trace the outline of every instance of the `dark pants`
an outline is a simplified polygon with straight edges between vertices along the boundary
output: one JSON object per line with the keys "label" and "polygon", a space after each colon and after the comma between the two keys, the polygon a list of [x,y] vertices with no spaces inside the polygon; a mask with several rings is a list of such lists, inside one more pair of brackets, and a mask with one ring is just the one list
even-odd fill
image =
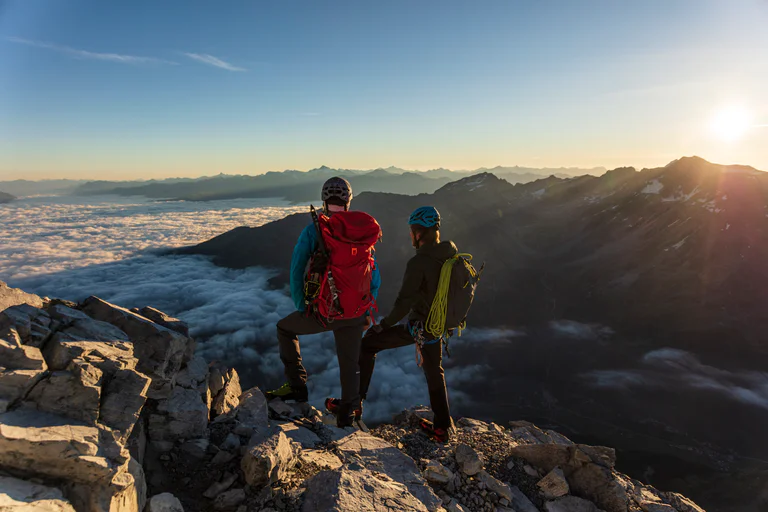
{"label": "dark pants", "polygon": [[285,368],[285,374],[292,387],[298,387],[305,386],[307,381],[307,373],[302,363],[298,336],[333,331],[339,365],[342,394],[342,406],[352,411],[360,406],[360,395],[359,391],[360,377],[359,359],[362,335],[368,321],[363,317],[347,320],[338,320],[324,324],[314,316],[308,316],[304,313],[297,311],[280,320],[277,324],[277,332],[280,356]]}
{"label": "dark pants", "polygon": [[[434,413],[434,424],[436,428],[448,429],[451,425],[451,420],[444,371],[442,367],[442,342],[436,342],[422,346],[423,368],[426,377],[431,407]],[[397,325],[380,333],[363,338],[360,359],[360,392],[362,399],[366,397],[375,364],[376,355],[379,351],[401,347],[415,344],[415,341],[405,325]]]}

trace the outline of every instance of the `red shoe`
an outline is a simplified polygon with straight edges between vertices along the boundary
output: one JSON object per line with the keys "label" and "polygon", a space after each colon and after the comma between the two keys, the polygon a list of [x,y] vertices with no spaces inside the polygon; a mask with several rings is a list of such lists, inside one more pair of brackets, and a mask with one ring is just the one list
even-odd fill
{"label": "red shoe", "polygon": [[421,429],[432,439],[437,442],[442,443],[446,443],[450,441],[451,437],[450,430],[441,428],[435,428],[433,423],[430,421],[422,418],[420,425]]}
{"label": "red shoe", "polygon": [[[341,399],[337,398],[327,398],[325,402],[325,407],[328,412],[332,414],[337,415],[341,404]],[[355,410],[354,413],[355,420],[359,421],[362,416],[362,402],[360,408]]]}

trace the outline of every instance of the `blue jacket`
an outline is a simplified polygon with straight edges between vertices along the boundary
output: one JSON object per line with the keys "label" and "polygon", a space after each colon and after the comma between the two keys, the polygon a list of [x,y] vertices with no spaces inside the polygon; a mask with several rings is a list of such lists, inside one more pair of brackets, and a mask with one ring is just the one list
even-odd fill
{"label": "blue jacket", "polygon": [[[298,311],[305,311],[305,301],[304,288],[307,265],[312,255],[318,248],[316,229],[312,223],[303,230],[293,251],[290,274],[290,282],[291,296]],[[377,263],[373,269],[371,281],[371,294],[376,300],[381,283],[380,274]]]}

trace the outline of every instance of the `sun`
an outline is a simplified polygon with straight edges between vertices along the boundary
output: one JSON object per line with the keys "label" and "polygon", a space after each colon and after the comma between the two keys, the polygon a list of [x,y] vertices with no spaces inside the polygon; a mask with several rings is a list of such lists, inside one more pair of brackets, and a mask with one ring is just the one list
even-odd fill
{"label": "sun", "polygon": [[751,116],[749,111],[744,107],[731,106],[720,110],[715,113],[711,123],[711,129],[714,135],[720,139],[727,142],[733,142],[739,140],[744,136],[751,126]]}

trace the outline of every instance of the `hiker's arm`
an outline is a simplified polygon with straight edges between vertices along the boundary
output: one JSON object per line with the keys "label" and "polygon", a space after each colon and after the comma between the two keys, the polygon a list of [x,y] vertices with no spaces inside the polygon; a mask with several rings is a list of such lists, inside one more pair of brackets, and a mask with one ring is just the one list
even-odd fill
{"label": "hiker's arm", "polygon": [[375,301],[378,297],[378,293],[381,285],[381,278],[379,268],[374,253],[374,268],[372,272],[371,278],[371,282],[370,286],[371,294]]}
{"label": "hiker's arm", "polygon": [[412,258],[408,262],[400,291],[393,307],[389,315],[382,320],[381,324],[383,328],[388,328],[398,323],[411,309],[417,298],[422,279],[422,273],[417,258]]}
{"label": "hiker's arm", "polygon": [[293,251],[290,274],[290,284],[291,296],[297,310],[301,312],[305,310],[304,296],[305,276],[307,265],[315,249],[316,241],[315,231],[313,225],[309,225],[303,230]]}

